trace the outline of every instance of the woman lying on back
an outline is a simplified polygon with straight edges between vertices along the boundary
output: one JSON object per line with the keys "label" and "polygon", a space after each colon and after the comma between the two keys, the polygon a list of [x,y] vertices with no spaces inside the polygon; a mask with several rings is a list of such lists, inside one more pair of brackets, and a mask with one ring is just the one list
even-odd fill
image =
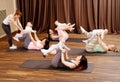
{"label": "woman lying on back", "polygon": [[62,50],[56,50],[51,52],[51,54],[56,54],[52,60],[52,66],[56,68],[61,68],[65,69],[78,70],[76,71],[81,70],[87,69],[88,65],[87,59],[84,55],[78,56],[75,58],[69,58],[67,52],[67,50],[63,49],[65,50],[60,51]]}

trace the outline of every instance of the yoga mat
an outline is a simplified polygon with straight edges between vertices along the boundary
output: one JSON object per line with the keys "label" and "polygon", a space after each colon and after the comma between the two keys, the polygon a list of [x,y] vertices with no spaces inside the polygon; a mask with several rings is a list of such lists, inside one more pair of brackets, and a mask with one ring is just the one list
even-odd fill
{"label": "yoga mat", "polygon": [[82,42],[82,40],[86,40],[88,38],[68,38],[67,42]]}
{"label": "yoga mat", "polygon": [[[69,39],[65,42],[82,42],[82,40],[86,40],[88,38],[67,38]],[[50,41],[59,42],[59,40],[58,40],[52,40]]]}
{"label": "yoga mat", "polygon": [[9,52],[42,52],[39,50],[31,50],[33,49],[29,50],[23,47],[19,47],[16,49],[11,50],[13,49],[9,50],[11,49],[6,50]]}
{"label": "yoga mat", "polygon": [[77,49],[73,48],[67,53],[70,54],[82,55],[91,56],[120,56],[120,51],[118,52],[107,52],[109,53],[101,52],[94,52],[96,53],[92,52],[88,52],[84,49]]}
{"label": "yoga mat", "polygon": [[[24,68],[37,69],[44,69],[57,70],[70,71],[75,71],[73,70],[67,70],[60,68],[58,68],[58,69],[51,66],[51,60],[26,60],[25,62],[20,65],[20,67]],[[94,66],[93,63],[88,63],[88,68],[84,70],[80,71],[81,72],[92,72]]]}

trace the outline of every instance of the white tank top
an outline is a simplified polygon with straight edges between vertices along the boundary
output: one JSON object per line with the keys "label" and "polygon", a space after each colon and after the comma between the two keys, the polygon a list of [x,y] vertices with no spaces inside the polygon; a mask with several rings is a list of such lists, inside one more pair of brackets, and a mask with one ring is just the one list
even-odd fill
{"label": "white tank top", "polygon": [[9,15],[3,20],[3,24],[8,25],[10,25],[11,19],[10,18],[12,15],[13,14]]}

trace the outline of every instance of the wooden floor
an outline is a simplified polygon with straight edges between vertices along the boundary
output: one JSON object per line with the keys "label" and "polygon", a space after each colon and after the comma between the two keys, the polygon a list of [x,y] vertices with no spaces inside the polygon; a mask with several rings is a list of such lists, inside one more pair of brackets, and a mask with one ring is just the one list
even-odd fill
{"label": "wooden floor", "polygon": [[[0,82],[120,82],[120,56],[87,56],[89,62],[93,62],[94,64],[94,68],[92,72],[93,73],[86,73],[72,72],[55,70],[37,69],[30,69],[20,68],[19,66],[26,60],[32,59],[35,60],[48,60],[52,59],[53,55],[50,55],[46,57],[48,58],[43,58],[41,52],[37,51],[33,53],[34,52],[24,52],[20,51],[14,52],[16,51],[10,51],[8,48],[7,40],[8,39],[4,38],[0,40]],[[120,35],[107,35],[105,41],[105,42],[115,44],[119,49],[120,47]],[[71,42],[67,42],[67,46],[68,46],[71,48],[84,48],[85,46],[85,44],[80,42],[80,43]],[[79,38],[77,37],[82,38],[86,36],[79,34],[70,34],[70,37]],[[21,42],[17,42],[13,40],[13,43],[17,45],[18,47],[22,47],[23,45],[23,41]],[[40,34],[39,37],[41,38],[46,36],[46,34]],[[77,55],[70,55],[71,57],[75,57]],[[54,42],[53,42],[50,44],[54,44]]]}

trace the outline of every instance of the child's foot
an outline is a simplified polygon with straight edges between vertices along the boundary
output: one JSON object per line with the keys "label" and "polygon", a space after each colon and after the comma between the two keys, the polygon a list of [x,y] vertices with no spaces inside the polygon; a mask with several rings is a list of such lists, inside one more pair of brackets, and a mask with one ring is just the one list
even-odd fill
{"label": "child's foot", "polygon": [[87,44],[88,42],[88,40],[83,40],[81,41]]}
{"label": "child's foot", "polygon": [[18,43],[19,41],[19,39],[17,37],[13,37],[13,39],[17,41]]}
{"label": "child's foot", "polygon": [[48,55],[45,49],[41,49],[41,51],[43,54],[44,59],[47,55]]}
{"label": "child's foot", "polygon": [[87,32],[86,31],[81,25],[80,28],[82,32],[83,33]]}

